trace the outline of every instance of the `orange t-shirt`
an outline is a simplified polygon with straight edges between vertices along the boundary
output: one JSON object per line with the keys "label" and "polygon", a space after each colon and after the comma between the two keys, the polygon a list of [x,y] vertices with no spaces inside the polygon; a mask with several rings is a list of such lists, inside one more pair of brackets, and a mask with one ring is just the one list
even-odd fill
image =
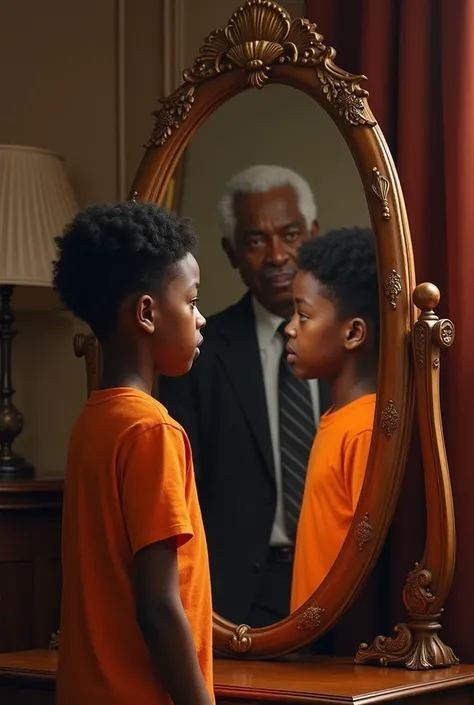
{"label": "orange t-shirt", "polygon": [[195,483],[190,443],[181,426],[170,417],[162,405],[147,394],[131,388],[118,388],[94,392],[76,422],[69,444],[64,500],[62,545],[63,590],[57,690],[58,705],[167,705],[172,702],[161,685],[135,616],[133,580],[134,555],[147,545],[177,536],[180,595],[193,633],[200,665],[210,694],[213,699],[212,644],[212,610],[207,548]]}
{"label": "orange t-shirt", "polygon": [[304,494],[298,527],[293,572],[291,602],[291,612],[306,602],[323,581],[339,554],[352,521],[364,480],[373,430],[376,394],[366,395],[335,411],[330,410],[322,416],[317,434],[314,441],[309,460]]}

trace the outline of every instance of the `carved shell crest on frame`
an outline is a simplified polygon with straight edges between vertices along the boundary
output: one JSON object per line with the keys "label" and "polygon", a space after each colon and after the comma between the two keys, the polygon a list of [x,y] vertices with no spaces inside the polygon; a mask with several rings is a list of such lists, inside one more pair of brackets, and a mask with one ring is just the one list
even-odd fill
{"label": "carved shell crest on frame", "polygon": [[316,68],[323,93],[328,101],[345,121],[353,126],[362,125],[375,126],[375,122],[366,103],[368,92],[360,87],[361,81],[366,80],[366,76],[350,74],[338,68],[333,61],[337,53],[332,47],[324,45],[322,36],[317,31],[316,25],[303,18],[291,19],[289,13],[276,3],[269,0],[247,0],[233,15],[226,27],[217,29],[207,37],[192,67],[183,72],[184,83],[173,95],[162,101],[162,108],[154,112],[155,124],[151,137],[145,146],[150,147],[164,144],[173,132],[186,118],[193,104],[195,86],[220,74],[239,68],[246,72],[249,84],[256,88],[262,88],[268,80],[272,66],[285,63]]}
{"label": "carved shell crest on frame", "polygon": [[361,88],[359,84],[366,77],[352,75],[339,69],[333,62],[337,52],[332,48],[324,45],[322,36],[317,31],[316,25],[303,18],[291,19],[289,13],[276,3],[269,0],[248,0],[245,4],[236,11],[225,28],[218,29],[207,38],[192,68],[185,71],[183,75],[185,82],[198,83],[237,67],[247,71],[249,83],[256,88],[262,88],[267,80],[271,66],[277,63],[290,63],[305,66],[319,66],[318,75],[325,95],[347,122],[354,125],[367,124],[373,126],[375,122],[368,113],[363,99],[368,96],[368,92]]}
{"label": "carved shell crest on frame", "polygon": [[207,38],[192,68],[184,72],[184,81],[191,83],[197,83],[210,78],[223,72],[238,67],[247,71],[249,83],[256,88],[262,88],[268,78],[268,72],[273,64],[289,62],[311,65],[322,59],[327,51],[322,41],[322,37],[317,33],[315,25],[304,19],[296,19],[292,21],[288,12],[277,4],[268,0],[249,0],[236,11],[225,28],[219,28]]}

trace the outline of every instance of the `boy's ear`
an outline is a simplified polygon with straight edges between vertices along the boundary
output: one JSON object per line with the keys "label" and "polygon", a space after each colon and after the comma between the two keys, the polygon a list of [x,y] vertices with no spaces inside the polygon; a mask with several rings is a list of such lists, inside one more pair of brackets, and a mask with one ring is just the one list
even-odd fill
{"label": "boy's ear", "polygon": [[156,326],[159,319],[159,311],[156,302],[152,296],[145,294],[138,299],[136,306],[136,315],[137,321],[141,329],[146,333],[153,334],[155,331]]}
{"label": "boy's ear", "polygon": [[345,348],[349,351],[354,350],[360,346],[367,338],[367,324],[363,319],[359,318],[349,319],[345,332]]}
{"label": "boy's ear", "polygon": [[222,238],[221,243],[223,249],[226,254],[233,269],[238,269],[238,264],[234,246],[232,241],[227,238]]}

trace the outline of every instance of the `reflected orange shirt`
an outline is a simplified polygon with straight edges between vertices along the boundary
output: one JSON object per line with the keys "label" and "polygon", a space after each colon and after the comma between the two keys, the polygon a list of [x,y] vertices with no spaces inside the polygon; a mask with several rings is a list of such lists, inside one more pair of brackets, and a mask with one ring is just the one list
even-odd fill
{"label": "reflected orange shirt", "polygon": [[361,397],[335,412],[330,410],[323,415],[314,441],[309,460],[304,494],[298,528],[292,581],[291,612],[305,603],[323,581],[339,554],[352,521],[364,480],[373,430],[376,394]]}
{"label": "reflected orange shirt", "polygon": [[178,559],[181,599],[192,629],[199,661],[210,694],[213,699],[212,648],[212,610],[207,548],[196,490],[190,445],[185,432],[160,403],[145,393],[128,387],[94,392],[76,422],[69,444],[64,500],[62,546],[63,590],[57,690],[57,705],[171,705],[171,700],[161,685],[135,616],[133,580],[134,555],[147,545],[173,537],[178,540]]}

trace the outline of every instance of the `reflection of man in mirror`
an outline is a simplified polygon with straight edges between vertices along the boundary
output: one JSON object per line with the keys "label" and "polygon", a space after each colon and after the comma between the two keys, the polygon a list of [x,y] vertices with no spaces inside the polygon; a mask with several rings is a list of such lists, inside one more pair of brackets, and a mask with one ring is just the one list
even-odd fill
{"label": "reflection of man in mirror", "polygon": [[[208,538],[215,612],[232,621],[257,627],[271,624],[288,615],[294,545],[309,453],[321,413],[328,407],[323,388],[315,381],[298,380],[285,363],[283,328],[293,314],[292,283],[297,270],[297,252],[300,245],[318,233],[316,204],[308,183],[292,170],[277,166],[258,165],[236,175],[226,185],[218,207],[223,233],[222,244],[232,266],[238,270],[249,291],[238,303],[208,319],[202,354],[190,374],[182,378],[160,380],[160,398],[173,416],[181,422],[189,434],[193,448],[201,505]],[[298,450],[290,450],[295,442]]]}
{"label": "reflection of man in mirror", "polygon": [[329,380],[334,404],[322,417],[309,460],[304,496],[298,528],[291,600],[292,611],[304,604],[326,577],[337,557],[349,530],[363,484],[371,444],[376,398],[378,367],[379,311],[377,267],[373,238],[370,230],[355,229],[334,231],[303,245],[298,255],[299,272],[294,281],[295,314],[285,330],[288,336],[288,362],[298,378]]}

